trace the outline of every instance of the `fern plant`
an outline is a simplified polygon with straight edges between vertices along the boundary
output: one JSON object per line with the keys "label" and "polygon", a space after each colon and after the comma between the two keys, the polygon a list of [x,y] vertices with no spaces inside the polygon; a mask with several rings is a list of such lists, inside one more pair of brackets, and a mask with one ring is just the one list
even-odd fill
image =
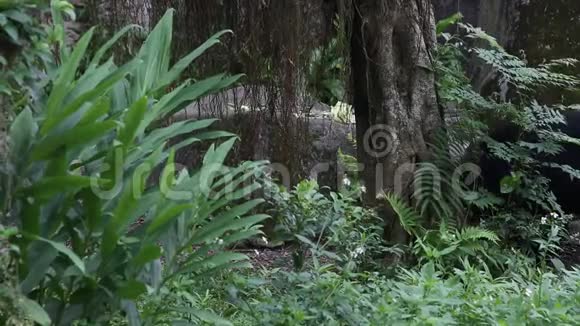
{"label": "fern plant", "polygon": [[[499,179],[484,178],[482,186],[465,192],[462,201],[467,209],[475,208],[480,216],[485,216],[484,222],[510,243],[529,248],[533,245],[532,240],[544,235],[529,230],[540,229],[529,225],[538,226],[542,217],[549,212],[557,212],[562,216],[562,209],[550,187],[550,180],[544,175],[551,170],[558,170],[576,180],[580,175],[577,170],[568,165],[558,163],[557,158],[567,147],[579,144],[578,140],[563,133],[561,127],[566,126],[565,111],[575,107],[541,103],[535,98],[539,90],[547,88],[558,88],[562,89],[577,88],[579,84],[577,78],[559,72],[559,67],[577,64],[573,59],[554,60],[535,67],[528,65],[525,60],[509,54],[490,36],[480,29],[460,22],[461,16],[442,22],[442,27],[457,23],[457,35],[443,34],[444,43],[436,50],[436,65],[438,94],[446,113],[448,142],[443,148],[449,152],[458,146],[464,149],[462,157],[471,157],[472,161],[484,164],[484,170],[496,169],[492,173],[504,176]],[[488,71],[486,93],[480,93],[473,88],[471,78],[467,76],[465,67],[474,62]],[[485,149],[486,155],[481,155],[481,149]],[[491,161],[494,166],[485,166]]]}

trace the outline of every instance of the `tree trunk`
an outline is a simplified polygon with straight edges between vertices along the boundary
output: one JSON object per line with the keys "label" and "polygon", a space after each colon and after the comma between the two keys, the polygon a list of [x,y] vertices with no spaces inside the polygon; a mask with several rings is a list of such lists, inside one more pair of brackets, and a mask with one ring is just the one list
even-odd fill
{"label": "tree trunk", "polygon": [[427,143],[435,131],[442,123],[437,104],[431,54],[435,39],[433,11],[430,0],[353,0],[354,10],[351,44],[352,75],[359,159],[364,166],[363,176],[367,187],[367,201],[385,207],[385,236],[387,240],[399,243],[407,241],[407,236],[395,215],[384,200],[377,200],[377,194],[393,192],[410,202],[411,196],[412,173],[415,164],[426,159],[429,154]]}

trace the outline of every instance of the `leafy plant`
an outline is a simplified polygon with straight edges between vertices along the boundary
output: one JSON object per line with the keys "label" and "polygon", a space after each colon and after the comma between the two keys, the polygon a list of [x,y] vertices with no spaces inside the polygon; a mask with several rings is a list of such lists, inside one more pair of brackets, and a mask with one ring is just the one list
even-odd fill
{"label": "leafy plant", "polygon": [[[536,102],[535,93],[543,88],[577,88],[579,83],[576,77],[559,73],[557,67],[563,64],[574,64],[575,60],[557,60],[535,67],[530,66],[523,60],[506,52],[495,39],[478,28],[458,22],[459,15],[442,22],[441,26],[458,23],[458,35],[444,34],[445,43],[437,48],[436,66],[439,97],[446,108],[448,126],[445,146],[439,146],[445,151],[458,153],[453,155],[463,158],[470,155],[472,159],[484,163],[488,160],[505,161],[506,176],[497,184],[484,180],[485,187],[463,189],[461,202],[450,198],[432,201],[441,205],[434,211],[445,211],[447,216],[461,206],[462,215],[475,212],[486,217],[484,221],[486,227],[491,228],[507,242],[525,248],[529,253],[534,251],[533,239],[546,239],[544,233],[538,232],[541,218],[552,211],[564,215],[555,195],[550,189],[549,180],[542,173],[548,169],[557,169],[576,179],[579,172],[569,166],[564,166],[555,162],[556,155],[561,154],[567,144],[579,144],[578,140],[564,134],[555,126],[567,124],[562,111],[572,108],[561,105],[547,105]],[[466,74],[465,67],[473,62],[488,71],[486,91],[489,95],[482,95],[475,90]],[[502,133],[495,134],[498,125],[509,125],[509,136]],[[500,198],[491,192],[505,195]],[[447,157],[438,153],[437,157]],[[465,221],[471,219],[467,214]],[[482,147],[486,152],[481,154]]]}
{"label": "leafy plant", "polygon": [[528,325],[549,323],[574,325],[578,323],[578,283],[580,275],[578,270],[568,271],[559,276],[548,273],[514,274],[511,279],[503,277],[495,278],[488,272],[471,264],[469,260],[464,259],[451,276],[438,269],[436,264],[428,263],[414,270],[400,269],[396,277],[390,280],[376,274],[336,274],[328,266],[305,273],[294,273],[274,272],[267,274],[262,282],[248,281],[237,282],[235,288],[231,290],[232,300],[259,325],[390,325],[394,324],[417,325],[484,324],[509,324]]}
{"label": "leafy plant", "polygon": [[[307,88],[312,96],[322,102],[333,106],[343,100],[345,95],[344,85],[345,65],[345,59],[342,55],[341,51],[342,41],[337,38],[333,38],[328,45],[315,49],[312,53],[310,59],[307,74]],[[350,116],[348,119],[350,123]]]}
{"label": "leafy plant", "polygon": [[[106,53],[129,29],[124,29],[98,50],[84,71],[78,70],[93,36],[93,28],[83,36],[73,50],[62,52],[62,63],[52,78],[47,97],[34,102],[31,109],[24,109],[11,124],[9,161],[2,168],[2,219],[11,218],[17,222],[19,233],[10,237],[10,243],[18,248],[12,258],[19,262],[17,272],[20,292],[36,302],[45,310],[53,324],[64,325],[78,319],[93,323],[108,322],[122,309],[131,325],[141,324],[135,301],[142,295],[157,296],[169,282],[184,274],[193,278],[202,277],[223,269],[248,266],[245,255],[224,251],[225,246],[260,233],[256,224],[265,219],[266,215],[251,215],[251,211],[263,201],[243,199],[260,187],[251,178],[260,177],[264,162],[248,162],[234,168],[225,167],[224,160],[237,139],[232,134],[218,131],[200,131],[212,125],[213,120],[183,121],[162,128],[160,122],[201,96],[218,91],[234,83],[241,76],[218,75],[194,82],[187,80],[170,92],[164,92],[198,56],[217,43],[224,32],[216,34],[198,48],[171,66],[170,59],[173,13],[169,10],[152,31],[136,57],[118,68],[112,59],[101,62]],[[224,139],[222,143],[211,145],[197,171],[175,170],[174,157],[176,151],[189,144],[211,139]],[[191,307],[170,307],[194,319],[207,319],[207,315]],[[163,169],[158,183],[151,177],[153,170],[161,165]],[[183,142],[171,145],[168,141],[179,135],[189,135]]]}
{"label": "leafy plant", "polygon": [[304,269],[307,254],[311,253],[314,258],[324,256],[332,260],[342,268],[346,270],[352,270],[375,267],[375,259],[387,251],[401,254],[396,248],[387,248],[382,238],[382,221],[373,210],[367,209],[360,206],[350,192],[342,193],[331,192],[326,195],[319,191],[316,181],[311,180],[303,180],[289,193],[277,187],[270,194],[271,213],[276,223],[276,238],[293,244],[293,257],[296,270]]}

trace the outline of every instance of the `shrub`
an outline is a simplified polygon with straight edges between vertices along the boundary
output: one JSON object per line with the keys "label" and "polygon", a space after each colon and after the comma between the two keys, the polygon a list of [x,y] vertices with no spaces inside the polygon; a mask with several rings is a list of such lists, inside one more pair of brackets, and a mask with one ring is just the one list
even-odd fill
{"label": "shrub", "polygon": [[350,270],[366,267],[371,267],[375,259],[383,253],[392,249],[386,247],[382,237],[382,221],[373,210],[362,208],[351,195],[351,191],[347,190],[343,193],[331,192],[327,195],[323,194],[314,180],[306,180],[299,183],[295,188],[288,192],[274,185],[269,187],[268,198],[269,203],[272,208],[270,212],[276,223],[275,237],[279,240],[294,243],[294,259],[295,267],[300,271],[304,266],[306,255],[309,251],[315,256],[324,256],[342,263],[339,265]]}
{"label": "shrub", "polygon": [[[21,112],[11,126],[9,159],[1,170],[2,220],[15,220],[19,231],[10,237],[10,242],[16,249],[11,257],[17,262],[18,290],[39,305],[37,322],[67,325],[76,320],[85,320],[91,324],[108,322],[123,309],[130,325],[138,325],[140,318],[135,301],[142,295],[158,296],[169,282],[184,274],[192,278],[202,277],[223,269],[248,266],[244,255],[224,251],[224,246],[260,233],[256,225],[267,216],[249,214],[261,201],[243,199],[260,186],[251,179],[261,174],[264,162],[249,162],[228,169],[223,162],[237,139],[231,134],[217,131],[202,131],[212,124],[213,120],[183,121],[162,128],[160,122],[201,96],[218,91],[234,83],[240,76],[229,77],[222,74],[194,82],[185,81],[169,92],[165,90],[177,81],[182,71],[207,49],[218,43],[222,31],[171,67],[170,58],[173,14],[170,10],[152,31],[135,58],[117,68],[112,58],[101,63],[107,51],[129,28],[123,29],[95,53],[83,72],[79,69],[92,37],[94,28],[84,35],[72,51],[63,52],[62,62],[51,80],[48,95]],[[221,143],[212,145],[205,154],[203,162],[195,171],[176,171],[173,162],[175,151],[192,143],[210,139],[224,139]],[[182,315],[187,320],[207,320],[207,315],[192,308]],[[147,183],[153,169],[164,167],[159,182]],[[170,145],[169,140],[181,135],[188,135],[181,143]],[[181,307],[166,307],[179,312]]]}
{"label": "shrub", "polygon": [[[569,166],[558,165],[556,156],[562,152],[565,144],[577,144],[578,140],[562,134],[553,127],[559,124],[565,124],[566,120],[561,112],[571,108],[561,105],[545,105],[536,101],[534,96],[538,90],[546,88],[578,88],[579,82],[575,77],[557,72],[559,66],[576,64],[575,60],[568,59],[551,61],[536,67],[528,65],[524,60],[509,54],[491,37],[480,29],[459,22],[462,16],[456,15],[440,22],[438,29],[443,43],[437,47],[435,65],[439,98],[453,119],[449,119],[444,139],[435,144],[435,162],[430,162],[442,175],[445,190],[433,193],[432,181],[427,167],[423,164],[416,174],[416,181],[420,186],[417,194],[429,196],[435,200],[423,200],[423,205],[417,206],[419,218],[443,221],[452,226],[469,224],[482,217],[484,227],[494,231],[508,245],[518,246],[530,254],[538,252],[540,242],[550,241],[564,236],[564,226],[569,217],[562,210],[550,188],[549,180],[540,173],[547,166],[563,171],[575,180],[579,172]],[[451,175],[464,161],[463,157],[479,159],[482,147],[486,148],[490,155],[509,164],[514,172],[502,179],[497,187],[504,196],[500,198],[480,185],[460,184],[460,190],[447,191],[453,182]],[[473,86],[465,71],[465,66],[475,63],[490,70],[488,94],[482,96]],[[513,141],[493,140],[491,133],[500,121],[510,124],[520,131]],[[551,214],[558,214],[559,220],[549,219],[560,232],[555,238],[542,221]],[[443,33],[446,27],[456,23],[459,27],[459,36]],[[528,133],[539,135],[531,140],[522,138]],[[462,219],[451,222],[443,216],[458,217]]]}
{"label": "shrub", "polygon": [[[579,324],[580,271],[575,270],[559,275],[534,273],[531,278],[520,274],[512,275],[513,281],[506,278],[494,278],[488,273],[470,265],[468,261],[464,261],[463,266],[455,270],[451,277],[444,277],[433,263],[424,264],[418,271],[401,269],[395,279],[386,279],[378,275],[368,274],[337,274],[326,269],[316,270],[309,273],[274,273],[265,283],[237,282],[237,290],[231,290],[234,301],[260,325],[442,325],[465,324],[484,325],[492,324],[507,325],[540,325],[551,324],[574,325]],[[254,299],[247,300],[248,295]]]}

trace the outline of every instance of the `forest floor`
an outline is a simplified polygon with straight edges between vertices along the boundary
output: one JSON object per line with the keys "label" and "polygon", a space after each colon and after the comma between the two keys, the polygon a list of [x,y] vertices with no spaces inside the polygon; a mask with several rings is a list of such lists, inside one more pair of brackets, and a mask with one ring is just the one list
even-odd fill
{"label": "forest floor", "polygon": [[[234,251],[246,254],[250,259],[250,261],[256,270],[266,269],[270,270],[275,269],[280,269],[286,271],[290,271],[293,269],[292,248],[285,246],[274,248],[267,248],[239,249]],[[580,268],[580,242],[567,241],[562,247],[560,259],[568,269],[576,268]]]}

